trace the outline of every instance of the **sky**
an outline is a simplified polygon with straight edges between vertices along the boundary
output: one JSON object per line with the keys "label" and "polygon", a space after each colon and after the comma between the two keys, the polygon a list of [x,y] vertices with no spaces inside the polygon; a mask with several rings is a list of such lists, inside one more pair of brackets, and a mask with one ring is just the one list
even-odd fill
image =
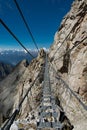
{"label": "sky", "polygon": [[[44,48],[42,47],[49,48],[50,46],[53,42],[55,33],[58,29],[63,18],[70,9],[72,4],[73,0],[17,0],[18,3],[28,24],[35,40],[38,46],[38,48]],[[31,49],[35,49],[35,46],[30,36],[22,19],[14,2],[14,0],[0,0],[0,17],[10,29],[24,45],[26,48]],[[18,43],[7,31],[0,23],[0,49],[22,49],[21,47]]]}

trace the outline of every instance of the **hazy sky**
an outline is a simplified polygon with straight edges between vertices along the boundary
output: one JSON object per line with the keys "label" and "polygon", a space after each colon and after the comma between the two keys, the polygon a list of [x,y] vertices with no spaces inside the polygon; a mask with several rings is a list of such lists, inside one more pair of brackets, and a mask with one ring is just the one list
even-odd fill
{"label": "hazy sky", "polygon": [[[30,28],[37,43],[39,48],[44,47],[49,48],[53,41],[55,32],[58,30],[60,24],[62,19],[69,10],[70,10],[73,0],[17,0],[17,1],[21,8],[27,22]],[[29,35],[26,28],[18,11],[14,2],[14,0],[0,0],[0,17],[18,38],[27,48],[34,49],[35,47],[30,36]],[[20,45],[16,42],[14,38],[10,35],[4,27],[0,24],[0,48],[10,48],[8,49],[15,48],[19,48],[21,49]]]}

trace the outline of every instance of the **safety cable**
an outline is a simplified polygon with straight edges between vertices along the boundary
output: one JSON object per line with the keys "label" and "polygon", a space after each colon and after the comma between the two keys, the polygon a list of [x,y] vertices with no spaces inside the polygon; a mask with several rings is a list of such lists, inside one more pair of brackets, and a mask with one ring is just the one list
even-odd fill
{"label": "safety cable", "polygon": [[31,92],[31,89],[34,85],[40,74],[41,73],[39,73],[29,88],[26,93],[22,100],[20,102],[18,106],[18,107],[11,116],[6,123],[5,123],[3,127],[1,127],[1,130],[9,130],[17,115],[19,114],[22,104],[27,96],[29,92],[30,90]]}
{"label": "safety cable", "polygon": [[54,60],[54,61],[58,60],[67,54],[68,54],[76,47],[81,44],[84,44],[82,43],[86,38],[87,40],[87,37],[83,38],[80,42],[75,45],[70,49],[66,51],[63,55],[55,59]]}
{"label": "safety cable", "polygon": [[[57,49],[54,53],[52,59],[54,59],[54,57],[57,52],[62,46],[69,36],[76,26],[78,22],[79,24],[79,22],[82,17],[80,17],[76,23],[74,25],[71,30],[66,37],[62,42],[60,46],[59,45],[59,49],[58,47]],[[85,14],[86,13],[82,14],[85,15]]]}
{"label": "safety cable", "polygon": [[38,51],[39,53],[39,50],[37,44],[33,35],[28,24],[27,23],[22,12],[22,11],[19,6],[16,0],[14,0],[14,1],[19,12],[24,22],[29,33],[31,37],[34,44]]}
{"label": "safety cable", "polygon": [[54,71],[56,75],[55,78],[59,80],[61,80],[61,81],[67,89],[71,90],[70,91],[73,95],[79,102],[86,111],[87,111],[87,107],[81,100],[74,92],[69,86],[61,77],[59,74],[58,76],[58,74],[53,66],[53,65],[50,61],[49,59],[49,62],[52,67],[52,68]]}
{"label": "safety cable", "polygon": [[26,49],[26,51],[31,57],[35,58],[29,51],[19,40],[16,36],[8,27],[1,18],[0,21],[1,23],[5,28],[15,39],[22,47],[22,49],[23,47],[25,51]]}

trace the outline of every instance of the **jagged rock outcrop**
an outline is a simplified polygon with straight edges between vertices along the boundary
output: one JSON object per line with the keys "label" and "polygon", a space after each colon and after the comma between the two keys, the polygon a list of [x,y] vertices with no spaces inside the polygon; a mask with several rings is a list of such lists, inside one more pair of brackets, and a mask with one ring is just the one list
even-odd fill
{"label": "jagged rock outcrop", "polygon": [[[81,129],[79,130],[87,129],[87,116],[86,118],[87,110],[87,1],[85,0],[75,0],[75,2],[73,2],[72,7],[70,11],[64,18],[59,29],[56,33],[54,39],[54,44],[51,46],[49,54],[50,60],[58,75],[67,83],[70,88],[66,89],[66,88],[62,81],[58,79],[57,82],[54,78],[56,87],[54,91],[56,94],[60,99],[61,104],[68,117],[73,124],[75,128],[73,129],[77,130]],[[83,108],[78,100],[81,100],[83,103],[84,101],[84,108]],[[76,96],[80,99],[75,98],[75,94]],[[58,93],[56,92],[57,90],[58,88]],[[67,108],[66,110],[66,106],[67,104]],[[71,93],[74,92],[74,94]]]}
{"label": "jagged rock outcrop", "polygon": [[8,74],[12,72],[13,68],[13,66],[12,65],[0,62],[0,81],[5,78]]}
{"label": "jagged rock outcrop", "polygon": [[39,55],[35,60],[34,58],[28,66],[28,62],[25,60],[24,60],[17,65],[14,69],[12,73],[0,83],[0,113],[2,118],[4,118],[1,120],[4,120],[9,117],[12,112],[17,108],[19,103],[24,96],[26,92],[31,85],[32,83],[35,79],[38,74],[39,74],[39,76],[35,84],[31,90],[31,91],[28,96],[25,100],[21,108],[20,117],[18,118],[26,117],[29,112],[29,111],[36,108],[40,99],[41,92],[41,86],[43,79],[43,68],[45,55],[43,50],[41,50]]}

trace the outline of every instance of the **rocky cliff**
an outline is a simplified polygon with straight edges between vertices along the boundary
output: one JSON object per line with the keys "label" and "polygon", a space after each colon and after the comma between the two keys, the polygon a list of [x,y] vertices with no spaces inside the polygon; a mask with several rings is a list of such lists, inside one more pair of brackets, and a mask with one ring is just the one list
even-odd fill
{"label": "rocky cliff", "polygon": [[30,64],[25,60],[24,60],[17,65],[14,69],[12,73],[8,75],[8,77],[4,79],[4,80],[0,82],[0,116],[1,122],[4,121],[9,118],[9,117],[14,111],[18,106],[19,103],[24,96],[26,92],[31,85],[33,81],[34,81],[37,76],[38,75],[39,75],[37,80],[34,86],[31,90],[28,96],[25,100],[22,105],[20,114],[19,118],[26,117],[28,114],[32,109],[36,109],[37,106],[40,101],[41,90],[41,86],[43,79],[43,71],[44,61],[45,55],[43,50],[41,50],[37,58],[32,60]]}
{"label": "rocky cliff", "polygon": [[[56,64],[58,72],[59,71],[63,74],[67,73],[70,84],[72,88],[86,99],[87,99],[86,90],[87,83],[86,81],[87,59],[87,38],[87,1],[85,0],[75,0],[77,1],[73,2],[71,10],[64,18],[58,31],[59,32],[56,32],[54,40],[54,44],[52,46],[50,50],[50,57],[54,58],[53,59],[53,62]],[[73,81],[75,82],[70,82]]]}
{"label": "rocky cliff", "polygon": [[[59,29],[56,33],[54,38],[54,42],[50,49],[49,56],[50,56],[50,60],[54,67],[58,76],[61,77],[61,80],[55,81],[56,88],[54,89],[58,89],[58,97],[60,98],[61,104],[64,110],[71,121],[74,124],[75,130],[79,129],[80,130],[87,129],[87,119],[86,115],[87,109],[87,0],[75,0],[75,2],[73,2],[70,12],[63,18],[63,20]],[[80,101],[84,102],[84,105],[82,105],[81,106]],[[65,82],[61,81],[64,80]],[[83,127],[82,125],[83,123]]]}
{"label": "rocky cliff", "polygon": [[12,65],[0,62],[0,80],[4,79],[8,74],[12,72],[13,68],[13,66]]}

